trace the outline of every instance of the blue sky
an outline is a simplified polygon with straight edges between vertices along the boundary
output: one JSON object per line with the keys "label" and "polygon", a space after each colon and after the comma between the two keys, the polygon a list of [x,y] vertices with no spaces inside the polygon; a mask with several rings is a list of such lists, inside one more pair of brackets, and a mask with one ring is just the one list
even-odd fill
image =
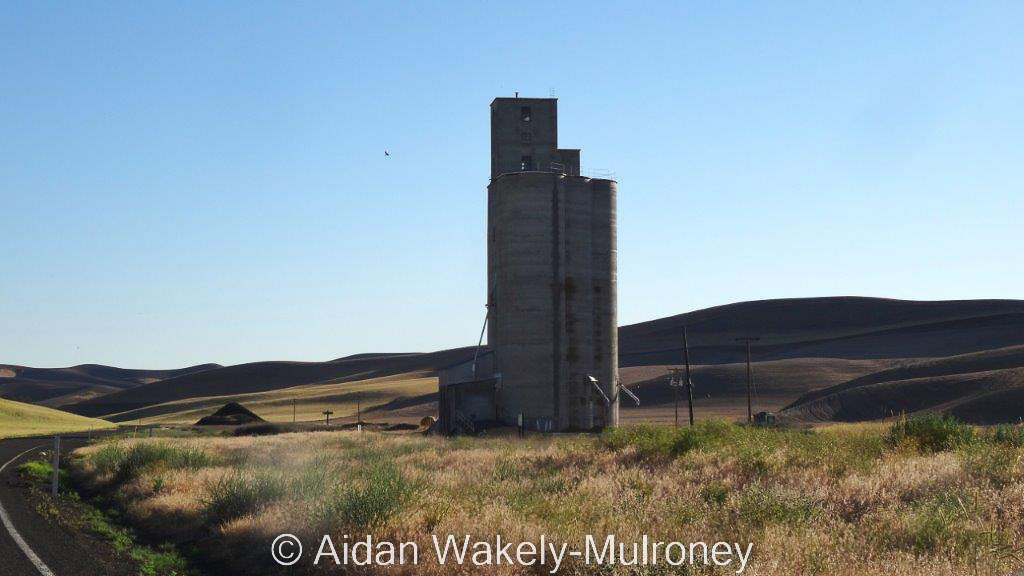
{"label": "blue sky", "polygon": [[1019,298],[1022,288],[1024,105],[1024,3],[999,3],[606,3],[579,2],[457,3],[73,3],[5,2],[0,9],[0,318],[0,362],[51,367],[93,362],[133,367],[173,367],[203,362],[233,363],[266,359],[322,360],[359,352],[431,350],[474,343],[483,318],[489,100],[498,95],[559,96],[561,146],[582,148],[585,167],[615,170],[619,183],[620,323],[625,324],[739,300],[843,294],[918,299]]}

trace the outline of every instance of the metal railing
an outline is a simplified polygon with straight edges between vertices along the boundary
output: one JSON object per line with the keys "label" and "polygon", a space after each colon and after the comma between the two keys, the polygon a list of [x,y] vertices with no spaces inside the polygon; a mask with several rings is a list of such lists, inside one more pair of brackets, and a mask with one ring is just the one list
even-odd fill
{"label": "metal railing", "polygon": [[545,165],[539,162],[534,161],[529,163],[519,162],[500,167],[497,174],[502,174],[520,172],[547,172],[560,174],[570,176],[582,176],[590,178],[615,180],[617,174],[612,170],[596,168],[581,170],[577,174],[570,170],[571,167],[563,163],[555,162],[550,162]]}
{"label": "metal railing", "polygon": [[591,168],[586,170],[581,170],[583,176],[592,178],[614,180],[616,179],[616,174],[614,170],[595,168]]}

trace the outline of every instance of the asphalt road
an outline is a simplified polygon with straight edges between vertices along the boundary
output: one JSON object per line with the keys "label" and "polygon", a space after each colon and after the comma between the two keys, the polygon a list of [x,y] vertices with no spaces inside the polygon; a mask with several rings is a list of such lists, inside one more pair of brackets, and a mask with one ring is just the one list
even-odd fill
{"label": "asphalt road", "polygon": [[[43,449],[52,448],[53,441],[51,437],[0,440],[0,467],[26,450],[39,447],[18,458],[0,473],[0,504],[7,513],[7,517],[25,543],[44,565],[42,569],[36,566],[19,546],[5,525],[0,522],[0,576],[51,576],[44,569],[49,569],[54,576],[105,576],[107,572],[85,542],[81,542],[71,533],[41,516],[27,499],[27,488],[22,485],[16,471],[17,466]],[[86,441],[84,437],[61,437],[62,453],[84,445]]]}

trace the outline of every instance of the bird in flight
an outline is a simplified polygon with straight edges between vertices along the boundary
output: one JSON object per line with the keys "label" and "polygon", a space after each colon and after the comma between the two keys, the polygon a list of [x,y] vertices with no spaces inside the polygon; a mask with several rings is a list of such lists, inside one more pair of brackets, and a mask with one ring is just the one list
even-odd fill
{"label": "bird in flight", "polygon": [[390,156],[389,152],[386,150],[385,149],[384,154],[387,158],[388,157]]}

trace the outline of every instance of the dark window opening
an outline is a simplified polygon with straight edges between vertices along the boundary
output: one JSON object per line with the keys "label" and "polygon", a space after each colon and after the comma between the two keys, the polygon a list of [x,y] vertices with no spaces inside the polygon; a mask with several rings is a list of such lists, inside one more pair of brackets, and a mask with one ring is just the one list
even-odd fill
{"label": "dark window opening", "polygon": [[532,170],[532,156],[522,156],[521,159],[521,168],[520,166],[521,171],[527,171]]}
{"label": "dark window opening", "polygon": [[521,106],[521,120],[528,123],[531,119],[531,107],[527,106]]}

